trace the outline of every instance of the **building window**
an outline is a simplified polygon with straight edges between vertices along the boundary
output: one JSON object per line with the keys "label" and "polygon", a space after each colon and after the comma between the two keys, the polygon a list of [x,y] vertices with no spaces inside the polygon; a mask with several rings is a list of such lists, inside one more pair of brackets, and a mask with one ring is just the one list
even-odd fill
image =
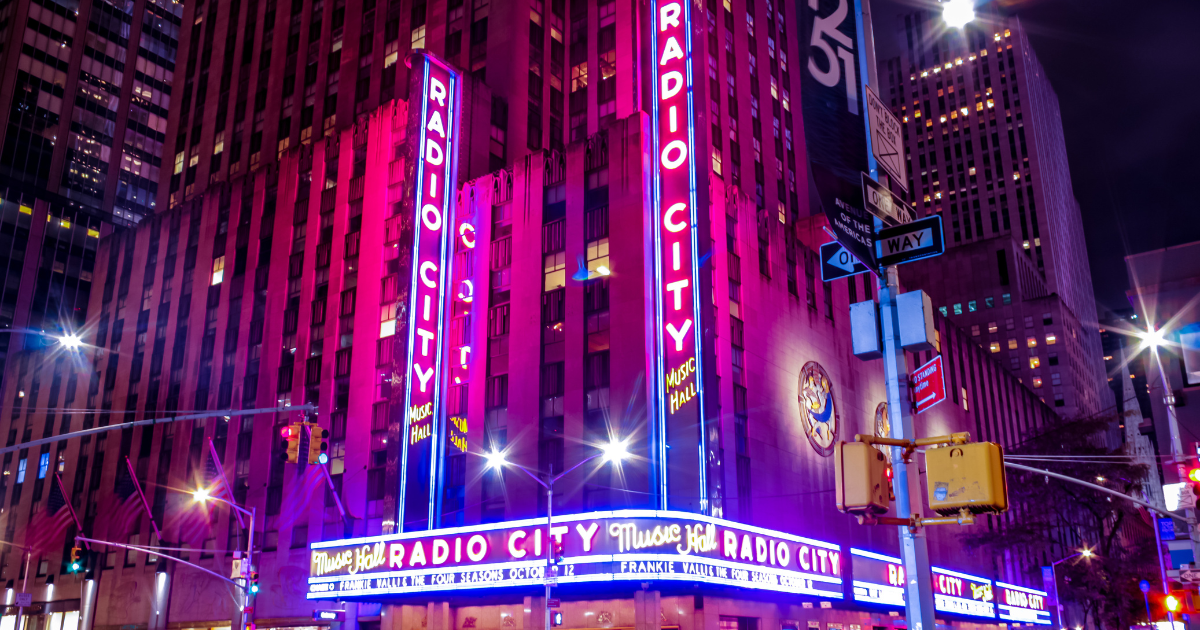
{"label": "building window", "polygon": [[558,252],[553,254],[549,254],[544,257],[544,291],[550,291],[565,287],[566,252]]}
{"label": "building window", "polygon": [[985,304],[986,308],[990,308],[989,309],[994,307],[994,298],[992,297],[986,297],[985,300]]}
{"label": "building window", "polygon": [[969,407],[967,391],[966,387],[961,387],[961,397],[962,406],[965,411],[969,411]]}
{"label": "building window", "polygon": [[1018,347],[1018,343],[1016,339],[1009,339],[1008,342],[1008,349],[1011,350],[1016,350]]}
{"label": "building window", "polygon": [[989,322],[988,325],[988,332],[991,333],[995,333],[998,331],[998,327],[996,322]]}
{"label": "building window", "polygon": [[1056,335],[1053,333],[1047,333],[1046,336],[1046,345],[1052,345],[1056,344]]}
{"label": "building window", "polygon": [[1038,356],[1034,356],[1029,358],[1029,365],[1031,369],[1036,369],[1040,367],[1040,360]]}
{"label": "building window", "polygon": [[211,285],[215,286],[223,282],[223,275],[225,264],[225,256],[221,255],[213,261]]}
{"label": "building window", "polygon": [[1034,389],[1035,388],[1041,388],[1043,384],[1042,378],[1038,377],[1034,377],[1032,380]]}
{"label": "building window", "polygon": [[50,454],[47,452],[40,455],[38,467],[38,473],[37,478],[41,480],[45,478],[49,468],[49,462]]}
{"label": "building window", "polygon": [[942,306],[938,308],[942,316],[944,316],[944,317],[948,315],[948,310],[946,306]]}
{"label": "building window", "polygon": [[1002,295],[1002,303],[1005,305],[1010,305],[1011,303],[1011,294],[1007,293],[1006,293]]}
{"label": "building window", "polygon": [[979,325],[973,325],[971,329],[971,332],[972,336],[980,336],[981,333]]}
{"label": "building window", "polygon": [[968,302],[968,311],[971,312],[976,312],[977,310],[977,302],[976,300],[972,300]]}
{"label": "building window", "polygon": [[1035,337],[1028,337],[1027,340],[1027,347],[1030,348],[1035,348],[1037,345],[1037,338]]}
{"label": "building window", "polygon": [[989,348],[992,353],[996,353],[1000,352],[1000,346],[999,342],[991,342]]}
{"label": "building window", "polygon": [[1053,325],[1053,318],[1051,313],[1043,313],[1043,325]]}
{"label": "building window", "polygon": [[962,313],[962,305],[961,303],[957,303],[953,305],[953,311],[955,315],[961,315]]}
{"label": "building window", "polygon": [[16,483],[19,484],[23,483],[24,481],[27,468],[27,458],[21,458],[18,463],[18,467]]}

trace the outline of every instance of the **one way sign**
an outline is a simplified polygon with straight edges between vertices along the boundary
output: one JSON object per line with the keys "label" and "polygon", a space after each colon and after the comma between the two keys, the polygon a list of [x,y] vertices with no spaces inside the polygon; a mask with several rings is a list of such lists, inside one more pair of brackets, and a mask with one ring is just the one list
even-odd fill
{"label": "one way sign", "polygon": [[878,233],[875,244],[877,263],[881,266],[888,266],[940,255],[944,252],[944,244],[941,215],[932,216],[895,227],[881,229]]}
{"label": "one way sign", "polygon": [[820,246],[821,272],[822,280],[827,282],[868,271],[867,267],[860,262],[844,247],[839,242],[833,241]]}

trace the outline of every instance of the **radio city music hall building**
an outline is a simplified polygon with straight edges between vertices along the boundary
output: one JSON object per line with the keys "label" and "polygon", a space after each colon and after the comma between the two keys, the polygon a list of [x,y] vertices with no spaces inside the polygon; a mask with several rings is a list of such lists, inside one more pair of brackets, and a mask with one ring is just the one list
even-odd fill
{"label": "radio city music hall building", "polygon": [[[384,628],[540,628],[543,608],[546,494],[520,470],[489,471],[482,454],[495,450],[533,471],[566,471],[612,440],[626,442],[633,458],[616,465],[593,460],[555,484],[553,537],[565,545],[557,588],[565,626],[577,628],[854,628],[902,626],[902,578],[893,528],[860,526],[833,508],[832,447],[837,440],[888,429],[881,365],[851,356],[847,305],[874,295],[870,275],[821,284],[815,250],[825,240],[821,217],[807,217],[805,179],[764,203],[716,159],[707,116],[708,83],[687,80],[708,39],[683,34],[715,23],[721,8],[664,2],[643,17],[650,67],[641,106],[557,150],[531,151],[493,171],[495,111],[488,84],[429,54],[409,57],[407,99],[382,103],[342,130],[282,152],[276,162],[208,187],[134,228],[102,240],[87,352],[72,356],[18,355],[0,419],[9,436],[53,433],[189,410],[251,409],[310,403],[318,409],[307,417],[330,431],[329,469],[346,515],[313,471],[282,463],[279,430],[301,414],[281,412],[146,426],[21,452],[5,463],[4,487],[6,540],[21,542],[56,470],[90,536],[115,542],[162,543],[192,562],[223,574],[244,536],[226,510],[215,509],[206,528],[180,525],[192,498],[176,490],[207,483],[208,440],[219,455],[237,503],[255,507],[261,583],[253,614],[262,628],[323,625],[313,610],[344,610],[345,624]],[[975,439],[1013,444],[1055,420],[1055,414],[954,326],[937,321],[949,399],[918,417],[922,435],[969,431]],[[929,530],[940,620],[960,626],[1050,622],[1048,596],[1029,572],[1044,559],[971,557],[950,530]],[[151,614],[150,584],[161,558],[108,550],[101,554],[97,627],[139,624]],[[227,626],[232,610],[224,585],[201,573],[173,564],[167,616],[172,628]],[[79,608],[76,581],[61,570],[64,548],[34,558],[30,583],[46,625]],[[122,529],[104,511],[126,457],[144,484],[161,538],[145,517]],[[4,556],[4,579],[20,576],[19,554]],[[803,144],[791,145],[785,155],[803,165]],[[909,357],[914,369],[934,356],[924,351]],[[1005,519],[988,517],[974,527],[1002,527]]]}

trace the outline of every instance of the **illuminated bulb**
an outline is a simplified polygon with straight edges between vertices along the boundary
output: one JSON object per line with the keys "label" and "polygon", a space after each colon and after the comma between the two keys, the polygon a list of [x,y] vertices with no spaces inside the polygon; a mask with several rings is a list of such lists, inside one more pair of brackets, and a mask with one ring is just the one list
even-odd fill
{"label": "illuminated bulb", "polygon": [[484,455],[484,456],[487,461],[488,468],[497,469],[501,468],[507,464],[505,456],[502,452],[494,450]]}
{"label": "illuminated bulb", "polygon": [[949,0],[943,3],[943,20],[950,28],[963,28],[975,18],[974,5],[973,0]]}
{"label": "illuminated bulb", "polygon": [[611,271],[605,266],[602,265],[597,267],[597,272],[603,276],[607,276],[611,274]]}

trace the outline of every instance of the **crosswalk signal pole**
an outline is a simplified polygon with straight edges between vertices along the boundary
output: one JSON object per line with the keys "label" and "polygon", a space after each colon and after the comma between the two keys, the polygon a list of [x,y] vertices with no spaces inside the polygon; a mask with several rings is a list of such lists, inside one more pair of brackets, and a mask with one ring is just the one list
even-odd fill
{"label": "crosswalk signal pole", "polygon": [[[879,301],[888,409],[890,421],[890,438],[916,440],[908,390],[908,368],[904,349],[900,345],[899,313],[896,300],[899,290],[897,267],[893,265],[879,269]],[[922,528],[899,525],[897,529],[906,578],[905,591],[906,618],[909,630],[935,630],[934,605],[927,539]],[[912,484],[919,483],[919,472],[915,460],[905,461],[904,447],[893,446],[891,450],[894,476],[893,483],[897,516],[903,518],[922,512],[919,492],[914,510],[911,502]],[[858,22],[862,64],[866,68],[860,68],[865,85],[876,87],[878,83],[869,0],[858,0],[862,16]],[[890,181],[881,174],[871,146],[872,138],[869,108],[864,108],[868,164],[871,177],[890,188]],[[882,219],[874,217],[874,226],[876,234],[883,226]]]}

